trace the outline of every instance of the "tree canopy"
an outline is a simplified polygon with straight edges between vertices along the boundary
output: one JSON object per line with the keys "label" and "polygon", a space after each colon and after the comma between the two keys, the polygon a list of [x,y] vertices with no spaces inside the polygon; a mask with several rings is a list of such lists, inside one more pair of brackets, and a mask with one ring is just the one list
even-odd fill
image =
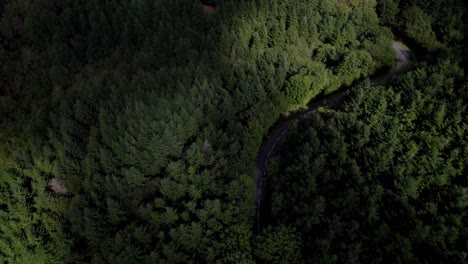
{"label": "tree canopy", "polygon": [[[281,114],[299,109],[318,96],[332,93],[393,64],[395,55],[391,45],[394,30],[402,25],[403,32],[426,48],[450,46],[461,39],[460,12],[456,6],[428,5],[415,0],[410,5],[418,15],[418,20],[411,21],[403,10],[407,7],[400,2],[357,0],[349,1],[327,0],[222,0],[193,1],[189,0],[37,0],[2,0],[0,4],[0,225],[0,263],[251,263],[262,259],[273,262],[300,262],[301,251],[309,240],[301,240],[302,230],[285,224],[269,228],[271,233],[256,235],[252,229],[255,206],[253,200],[255,163],[262,141]],[[446,115],[454,111],[451,104],[440,105],[433,101],[434,118],[443,130]],[[442,152],[449,143],[438,134],[428,134],[436,149]],[[439,77],[447,84],[458,76],[459,68],[444,63],[447,72],[454,70],[453,77]],[[436,181],[448,183],[460,168],[461,164]],[[461,149],[450,153],[455,161],[464,153]],[[206,13],[202,5],[217,6],[214,12]],[[284,258],[276,251],[281,248],[289,249]],[[390,21],[393,13],[401,17],[401,22]],[[455,228],[445,232],[455,238]],[[416,27],[416,23],[423,23],[424,31]],[[455,240],[450,240],[445,248],[451,248]],[[464,104],[458,106],[460,114],[464,112]],[[420,111],[429,110],[415,104]]]}
{"label": "tree canopy", "polygon": [[312,113],[304,120],[297,123],[289,134],[282,153],[271,168],[273,178],[270,184],[272,191],[271,216],[274,223],[295,228],[301,233],[303,258],[306,263],[465,263],[468,257],[467,203],[468,125],[466,104],[468,95],[459,61],[451,56],[440,54],[438,60],[417,64],[412,70],[395,80],[388,86],[375,86],[365,82],[352,89],[344,106],[338,110],[323,109]]}

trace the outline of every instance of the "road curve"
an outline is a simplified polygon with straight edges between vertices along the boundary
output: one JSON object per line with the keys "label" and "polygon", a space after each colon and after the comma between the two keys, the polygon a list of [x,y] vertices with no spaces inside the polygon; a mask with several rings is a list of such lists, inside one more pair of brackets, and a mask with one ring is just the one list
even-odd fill
{"label": "road curve", "polygon": [[[256,207],[255,224],[254,229],[257,233],[261,231],[265,225],[265,219],[268,202],[267,198],[268,184],[268,178],[267,167],[269,160],[276,154],[285,135],[293,121],[300,119],[306,114],[319,108],[320,107],[335,107],[341,104],[344,99],[344,91],[337,94],[329,96],[319,101],[309,104],[306,110],[302,111],[290,116],[275,127],[264,143],[260,151],[257,161],[255,179],[256,186],[255,193],[255,201]],[[401,43],[393,41],[392,46],[396,53],[395,62],[395,66],[387,72],[375,77],[371,81],[376,84],[382,84],[386,82],[394,76],[403,72],[407,69],[412,59],[411,51]]]}

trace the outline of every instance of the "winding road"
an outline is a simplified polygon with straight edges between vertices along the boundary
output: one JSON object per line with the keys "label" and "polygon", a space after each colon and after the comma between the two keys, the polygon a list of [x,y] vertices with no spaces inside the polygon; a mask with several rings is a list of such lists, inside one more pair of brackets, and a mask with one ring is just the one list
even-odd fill
{"label": "winding road", "polygon": [[[329,96],[319,101],[309,104],[306,110],[297,113],[289,117],[281,123],[277,125],[264,143],[261,149],[257,160],[255,180],[256,185],[255,196],[256,212],[254,229],[257,233],[261,231],[265,225],[265,219],[267,214],[268,204],[267,194],[268,190],[268,178],[267,167],[268,163],[278,150],[285,135],[293,121],[300,119],[306,114],[319,108],[320,107],[336,107],[342,103],[345,95],[345,91]],[[395,66],[387,72],[373,78],[371,82],[375,84],[382,84],[386,82],[394,76],[404,72],[409,66],[412,59],[411,51],[401,43],[393,41],[392,46],[396,53]]]}

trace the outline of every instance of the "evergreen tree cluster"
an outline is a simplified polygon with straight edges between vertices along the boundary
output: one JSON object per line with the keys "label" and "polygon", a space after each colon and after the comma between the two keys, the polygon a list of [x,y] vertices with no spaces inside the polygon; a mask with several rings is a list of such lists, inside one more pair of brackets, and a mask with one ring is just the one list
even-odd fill
{"label": "evergreen tree cluster", "polygon": [[[293,252],[301,252],[305,263],[466,263],[468,243],[468,199],[468,129],[467,110],[468,92],[459,59],[450,54],[438,54],[438,59],[415,65],[413,69],[395,80],[388,86],[373,86],[366,81],[352,90],[346,103],[339,111],[324,109],[312,113],[304,120],[296,124],[286,140],[283,152],[270,169],[273,173],[272,182],[271,206],[273,223],[283,228],[289,228],[288,236],[300,233],[296,241],[303,241],[301,249],[295,248]],[[268,229],[263,236],[271,235]]]}
{"label": "evergreen tree cluster", "polygon": [[463,20],[466,10],[466,5],[465,1],[459,0],[413,0],[409,1],[399,0],[379,0],[377,6],[377,10],[382,23],[403,34],[418,45],[426,49],[432,49],[448,45],[451,46],[458,44],[464,39],[464,30],[465,24]]}
{"label": "evergreen tree cluster", "polygon": [[[253,194],[254,190],[253,173],[258,150],[269,129],[281,114],[302,107],[318,95],[328,94],[393,64],[394,54],[390,42],[394,38],[392,30],[400,26],[378,18],[385,13],[380,1],[370,0],[261,0],[247,1],[237,0],[207,1],[202,3],[216,6],[215,12],[205,12],[201,2],[190,0],[3,0],[0,4],[0,263],[253,263],[257,259],[281,260],[278,250],[285,247],[292,262],[299,262],[302,256],[297,252],[310,241],[301,237],[302,230],[286,225],[271,226],[270,233],[254,236],[252,229],[254,210]],[[445,40],[446,30],[435,22],[440,18],[414,0],[423,20],[428,16],[434,17],[430,25],[439,44],[459,39],[457,24],[448,27],[452,35]],[[411,26],[409,21],[403,22],[409,30],[407,34],[427,44],[431,39]],[[444,177],[448,184],[462,167],[453,165],[455,170]],[[455,248],[456,239],[448,242],[446,248]],[[440,77],[449,84],[452,77]],[[453,109],[447,104],[443,112]],[[440,152],[447,148],[443,141]]]}
{"label": "evergreen tree cluster", "polygon": [[[332,91],[392,63],[393,53],[389,43],[393,36],[389,29],[379,25],[374,2],[308,1],[217,1],[216,13],[204,13],[200,2],[184,0],[120,0],[85,1],[65,0],[17,1],[2,1],[0,27],[0,55],[2,59],[0,74],[0,110],[2,114],[0,136],[1,228],[0,257],[6,263],[172,263],[217,262],[245,263],[254,261],[252,223],[254,209],[252,172],[262,139],[279,114],[305,104],[318,94]],[[51,180],[62,185],[65,195],[52,192]]]}

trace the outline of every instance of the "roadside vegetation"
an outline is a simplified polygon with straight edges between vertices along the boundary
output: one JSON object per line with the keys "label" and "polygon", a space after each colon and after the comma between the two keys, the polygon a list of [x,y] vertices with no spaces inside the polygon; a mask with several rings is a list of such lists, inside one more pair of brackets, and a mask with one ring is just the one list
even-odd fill
{"label": "roadside vegetation", "polygon": [[287,227],[302,236],[296,236],[303,241],[300,252],[308,263],[433,263],[465,263],[467,259],[468,235],[467,220],[468,125],[466,103],[468,99],[467,87],[462,86],[463,73],[458,60],[440,55],[436,60],[417,64],[407,73],[397,78],[388,86],[373,86],[366,82],[354,87],[345,104],[338,111],[325,109],[310,113],[304,120],[297,122],[285,141],[283,151],[270,170],[271,178],[271,218],[274,226]]}
{"label": "roadside vegetation", "polygon": [[[383,86],[376,86],[364,81],[351,88],[344,104],[337,109],[321,109],[311,113],[304,119],[296,122],[287,136],[280,154],[269,166],[271,206],[270,225],[259,237],[276,237],[275,243],[268,243],[264,251],[273,253],[261,257],[271,263],[439,263],[466,263],[468,259],[467,199],[468,185],[468,114],[466,106],[468,100],[467,85],[464,78],[461,43],[463,38],[461,16],[462,4],[441,7],[438,1],[403,3],[396,1],[381,1],[377,7],[384,22],[409,39],[420,55],[408,72],[395,78]],[[281,255],[283,245],[292,245],[291,237],[295,237],[299,247],[284,247],[293,252]],[[414,25],[420,20],[426,21],[424,25]]]}
{"label": "roadside vegetation", "polygon": [[[4,0],[0,5],[0,263],[253,263],[257,260],[284,262],[277,249],[287,250],[283,256],[299,261],[305,255],[300,252],[313,240],[291,222],[270,227],[270,231],[257,236],[252,231],[254,208],[253,198],[255,161],[264,137],[281,114],[304,105],[318,95],[331,93],[344,85],[349,85],[393,64],[392,31],[405,24],[406,34],[422,46],[444,47],[460,40],[457,7],[452,6],[454,21],[448,29],[440,28],[439,20],[447,16],[430,13],[416,1],[409,1],[421,10],[421,20],[431,17],[429,28],[435,33],[417,31],[398,11],[394,22],[380,1],[295,0],[207,1],[217,9],[207,15],[200,2],[188,0],[106,0],[96,1],[74,0],[50,0],[32,1]],[[465,95],[457,86],[460,69],[452,58],[445,70],[437,75],[444,84],[454,84],[447,96],[462,101]],[[447,172],[446,184],[453,182],[461,166],[454,166],[454,172]],[[454,160],[466,150],[460,142],[458,152],[450,152]],[[407,77],[411,91],[419,75]],[[440,240],[452,249],[457,240]],[[466,124],[462,114],[462,122],[447,121],[450,126]],[[421,72],[438,72],[427,69],[438,66],[421,66]],[[385,94],[375,94],[375,100],[387,100]],[[462,139],[467,130],[454,130]],[[445,112],[450,114],[454,105],[445,105]],[[436,97],[426,97],[431,103]]]}

